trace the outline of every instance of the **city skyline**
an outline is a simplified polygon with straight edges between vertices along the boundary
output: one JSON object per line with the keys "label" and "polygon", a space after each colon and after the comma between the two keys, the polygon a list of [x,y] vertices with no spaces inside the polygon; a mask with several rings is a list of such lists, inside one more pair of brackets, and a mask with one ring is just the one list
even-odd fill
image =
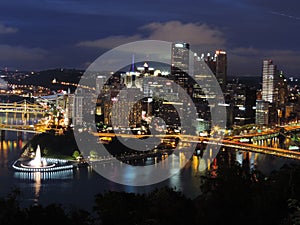
{"label": "city skyline", "polygon": [[0,181],[0,224],[53,224],[57,223],[90,225],[101,224],[217,224],[262,224],[283,225],[298,224],[300,217],[300,53],[299,11],[300,3],[294,0],[278,1],[257,0],[165,1],[113,0],[109,1],[49,0],[1,0],[0,5]]}
{"label": "city skyline", "polygon": [[68,68],[85,69],[93,60],[106,51],[121,44],[139,40],[152,39],[171,41],[184,41],[190,43],[193,51],[200,53],[213,52],[217,49],[224,49],[228,54],[228,76],[261,76],[261,63],[263,59],[273,59],[288,76],[298,77],[300,69],[298,63],[300,56],[299,48],[297,42],[299,35],[296,29],[300,21],[297,13],[298,3],[294,1],[286,1],[284,5],[279,1],[274,1],[270,4],[266,1],[244,1],[216,0],[208,2],[185,2],[177,0],[171,3],[165,2],[158,2],[144,3],[133,1],[124,3],[118,1],[100,4],[95,1],[84,4],[77,1],[44,1],[39,3],[32,1],[23,2],[17,0],[13,1],[2,1],[0,5],[2,12],[0,18],[0,29],[1,49],[0,66],[1,70],[6,67],[10,70],[41,70],[55,68]]}

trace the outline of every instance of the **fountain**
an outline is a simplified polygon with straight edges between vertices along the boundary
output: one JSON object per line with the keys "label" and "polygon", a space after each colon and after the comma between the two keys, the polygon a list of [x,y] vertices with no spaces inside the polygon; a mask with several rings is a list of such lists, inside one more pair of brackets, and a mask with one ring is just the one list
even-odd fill
{"label": "fountain", "polygon": [[41,157],[41,152],[39,144],[36,149],[35,155],[34,159],[30,160],[26,159],[19,159],[13,163],[12,167],[16,170],[26,172],[26,171],[31,172],[40,171],[40,172],[61,170],[69,169],[73,169],[73,165],[68,162],[70,161],[60,159],[46,158]]}
{"label": "fountain", "polygon": [[29,165],[35,167],[40,167],[47,166],[47,163],[45,159],[42,160],[41,155],[40,147],[38,144],[37,149],[35,154],[35,158],[29,162]]}

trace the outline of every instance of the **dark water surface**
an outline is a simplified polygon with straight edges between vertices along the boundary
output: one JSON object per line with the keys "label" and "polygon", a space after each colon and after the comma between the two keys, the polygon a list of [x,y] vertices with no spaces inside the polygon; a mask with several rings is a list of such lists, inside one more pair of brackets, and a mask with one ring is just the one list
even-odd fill
{"label": "dark water surface", "polygon": [[[14,187],[20,189],[21,193],[21,199],[22,205],[27,206],[37,203],[45,205],[52,203],[59,203],[67,207],[75,207],[90,210],[93,206],[95,194],[102,193],[109,191],[121,191],[139,193],[147,193],[157,188],[166,186],[174,188],[183,192],[187,197],[194,198],[200,194],[200,176],[203,175],[203,164],[209,166],[213,159],[209,159],[205,163],[198,157],[194,155],[181,171],[168,179],[160,183],[143,187],[127,186],[115,183],[106,179],[97,173],[90,167],[85,167],[62,171],[47,173],[28,173],[14,171],[11,166],[15,160],[19,157],[23,147],[34,135],[27,133],[23,133],[21,139],[18,139],[15,132],[7,132],[6,138],[0,142],[0,197],[6,196]],[[285,163],[292,162],[288,160],[265,155],[250,153],[250,164],[266,174],[278,169]],[[241,163],[245,154],[237,152],[235,160]],[[115,167],[111,164],[104,164],[98,166]]]}

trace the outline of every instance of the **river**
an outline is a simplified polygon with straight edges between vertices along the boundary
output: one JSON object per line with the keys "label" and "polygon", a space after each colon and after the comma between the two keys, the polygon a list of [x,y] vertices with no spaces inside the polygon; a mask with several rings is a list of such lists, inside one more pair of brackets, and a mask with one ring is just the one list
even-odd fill
{"label": "river", "polygon": [[[21,205],[26,207],[33,204],[37,204],[47,205],[53,203],[58,203],[68,207],[82,208],[88,210],[92,209],[94,201],[94,196],[99,193],[103,193],[109,191],[121,191],[139,193],[147,193],[157,188],[166,186],[174,188],[181,191],[189,198],[194,198],[200,194],[200,177],[203,173],[199,157],[193,156],[182,170],[165,181],[152,185],[139,187],[133,186],[127,186],[115,183],[106,179],[97,173],[90,167],[85,167],[62,171],[49,173],[25,173],[14,171],[11,166],[15,160],[19,157],[24,145],[32,138],[33,134],[23,133],[21,139],[17,137],[16,132],[7,132],[6,138],[0,142],[0,196],[4,197],[14,188],[18,188],[21,192]],[[262,172],[266,174],[278,169],[286,163],[290,163],[294,161],[256,153],[250,153],[250,167],[254,166]],[[246,154],[237,151],[235,160],[241,163]],[[207,165],[214,160],[208,159]]]}

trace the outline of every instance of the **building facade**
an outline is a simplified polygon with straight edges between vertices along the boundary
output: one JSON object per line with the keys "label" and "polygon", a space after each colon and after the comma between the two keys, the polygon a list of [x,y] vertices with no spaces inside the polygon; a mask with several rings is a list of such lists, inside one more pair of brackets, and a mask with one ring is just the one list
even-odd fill
{"label": "building facade", "polygon": [[187,43],[181,42],[177,42],[172,44],[171,57],[171,79],[172,79],[183,88],[186,89],[188,88],[189,74],[189,67],[190,59],[189,61],[190,55],[190,45]]}

